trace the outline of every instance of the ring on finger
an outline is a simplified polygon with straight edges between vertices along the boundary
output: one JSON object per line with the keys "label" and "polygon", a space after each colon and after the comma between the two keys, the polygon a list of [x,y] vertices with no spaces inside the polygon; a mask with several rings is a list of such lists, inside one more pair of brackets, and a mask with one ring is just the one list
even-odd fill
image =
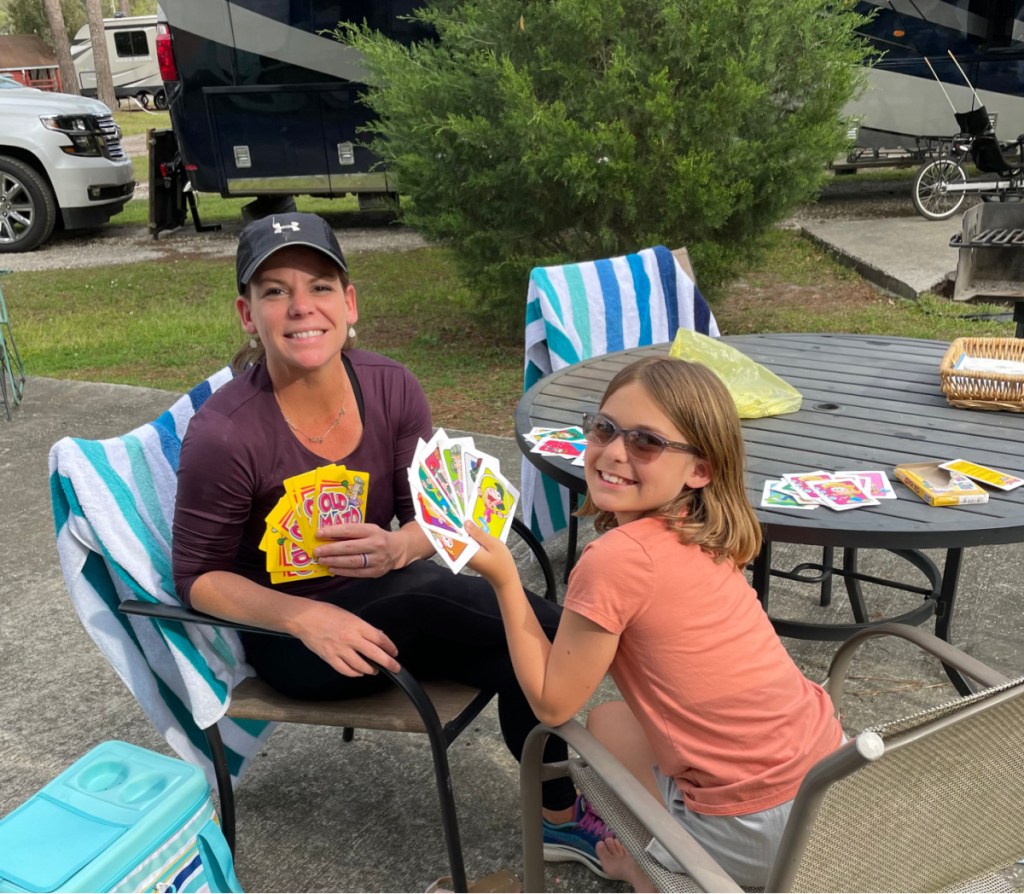
{"label": "ring on finger", "polygon": [[369,559],[368,554],[364,553],[362,555],[362,568],[367,568],[369,564]]}

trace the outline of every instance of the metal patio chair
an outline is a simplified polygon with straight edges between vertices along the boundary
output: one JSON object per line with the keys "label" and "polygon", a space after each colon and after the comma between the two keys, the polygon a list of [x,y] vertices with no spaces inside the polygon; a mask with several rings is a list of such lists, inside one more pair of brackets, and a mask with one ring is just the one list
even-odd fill
{"label": "metal patio chair", "polygon": [[[12,419],[11,408],[21,403],[26,379],[24,366],[15,342],[2,286],[0,284],[0,395],[3,399],[5,411],[8,421]],[[7,274],[10,270],[0,270],[0,276]]]}
{"label": "metal patio chair", "polygon": [[[618,258],[541,268],[531,270],[526,312],[524,391],[548,373],[595,356],[629,348],[671,341],[681,325],[706,335],[719,336],[718,324],[696,283],[687,250],[683,247],[671,252],[662,245]],[[521,473],[523,514],[534,533],[543,539],[567,527],[568,543],[564,577],[565,581],[576,561],[578,520],[574,514],[584,491],[569,491],[542,475],[524,456]]]}
{"label": "metal patio chair", "polygon": [[[887,624],[857,632],[839,648],[831,664],[826,685],[838,708],[849,663],[860,644],[879,635],[905,638],[985,687],[976,693],[864,731],[811,769],[799,790],[766,891],[868,891],[1015,890],[1011,874],[1024,849],[1020,818],[1024,794],[1024,678],[1011,680],[927,632],[902,624]],[[738,891],[742,890],[650,793],[575,720],[554,728],[538,726],[527,741],[521,768],[526,891],[545,890],[539,806],[540,780],[569,773],[592,806],[639,862],[658,889],[665,891]],[[579,756],[557,765],[542,765],[540,756],[548,734],[562,737]],[[655,836],[688,872],[684,875],[669,872],[644,851]]]}

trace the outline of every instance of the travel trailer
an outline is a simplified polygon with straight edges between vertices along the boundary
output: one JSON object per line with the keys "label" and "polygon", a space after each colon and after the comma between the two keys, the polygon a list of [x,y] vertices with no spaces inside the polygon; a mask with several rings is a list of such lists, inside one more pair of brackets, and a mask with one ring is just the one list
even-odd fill
{"label": "travel trailer", "polygon": [[[203,0],[161,0],[157,15],[157,51],[171,119],[173,139],[158,131],[150,156],[156,170],[151,181],[150,229],[155,233],[183,222],[184,202],[178,190],[254,197],[253,215],[267,212],[298,195],[337,197],[355,193],[364,208],[396,196],[396,182],[364,145],[361,130],[372,114],[358,99],[367,77],[357,52],[322,32],[335,28],[340,20],[363,21],[402,42],[424,39],[424,27],[406,19],[418,0]],[[166,220],[166,214],[181,218],[173,223]]]}
{"label": "travel trailer", "polygon": [[[104,18],[104,30],[116,99],[135,98],[145,109],[152,105],[160,109],[166,108],[166,97],[156,54],[156,15]],[[83,26],[77,33],[70,48],[82,95],[97,96],[95,64],[89,26]]]}
{"label": "travel trailer", "polygon": [[868,76],[867,90],[845,110],[858,123],[857,145],[864,148],[933,151],[957,132],[951,106],[936,80],[940,80],[957,112],[967,112],[979,104],[948,52],[956,57],[1004,139],[1011,140],[1024,131],[1024,0],[861,0],[858,10],[875,14],[862,32],[879,55]]}

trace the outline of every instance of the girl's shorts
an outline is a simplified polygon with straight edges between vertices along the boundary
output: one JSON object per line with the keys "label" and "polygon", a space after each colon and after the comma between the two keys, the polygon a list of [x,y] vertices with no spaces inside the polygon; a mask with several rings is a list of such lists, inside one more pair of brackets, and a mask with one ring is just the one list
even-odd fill
{"label": "girl's shorts", "polygon": [[[774,862],[792,806],[792,800],[760,812],[737,816],[724,816],[701,814],[687,809],[673,777],[664,776],[656,765],[653,770],[668,810],[675,818],[741,886],[762,886],[766,883],[769,871]],[[645,850],[670,871],[679,872],[684,871],[659,842],[653,839]]]}

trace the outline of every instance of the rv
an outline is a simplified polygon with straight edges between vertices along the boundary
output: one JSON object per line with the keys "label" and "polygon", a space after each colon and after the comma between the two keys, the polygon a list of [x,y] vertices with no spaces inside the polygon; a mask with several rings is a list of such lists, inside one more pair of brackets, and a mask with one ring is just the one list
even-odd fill
{"label": "rv", "polygon": [[214,192],[226,197],[254,197],[253,215],[299,195],[337,197],[355,193],[364,207],[396,195],[396,182],[364,145],[361,131],[372,113],[359,101],[367,76],[358,53],[322,32],[335,28],[341,20],[363,22],[405,43],[423,39],[427,31],[405,17],[420,3],[414,0],[264,0],[162,0],[158,7],[157,50],[171,118],[173,141],[158,131],[151,158],[156,164],[150,223],[154,235],[171,224],[161,221],[168,202],[177,215],[184,206],[173,190],[187,178],[186,192]]}
{"label": "rv", "polygon": [[[161,109],[166,108],[166,96],[156,56],[156,15],[104,18],[104,32],[116,99],[134,98],[146,109],[152,104]],[[97,91],[94,56],[89,27],[84,25],[77,33],[71,46],[71,53],[82,95],[96,97]]]}
{"label": "rv", "polygon": [[[1024,0],[861,0],[857,9],[874,16],[862,32],[873,48],[876,60],[869,72],[866,92],[845,110],[858,125],[857,146],[872,149],[903,149],[913,152],[934,150],[957,131],[951,102],[957,112],[969,111],[979,105],[964,77],[965,73],[993,119],[1002,139],[1011,140],[1024,131]],[[949,51],[964,69],[961,74]]]}

